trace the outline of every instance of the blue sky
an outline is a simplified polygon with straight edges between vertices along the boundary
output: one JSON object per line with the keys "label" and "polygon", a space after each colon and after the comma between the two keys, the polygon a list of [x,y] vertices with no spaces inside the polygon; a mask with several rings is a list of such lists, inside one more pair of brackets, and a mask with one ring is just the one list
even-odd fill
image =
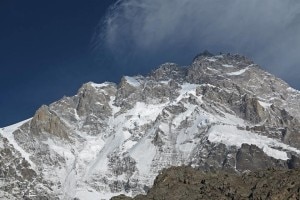
{"label": "blue sky", "polygon": [[[48,104],[60,98],[64,95],[74,95],[79,87],[85,82],[90,80],[99,81],[104,81],[107,76],[103,76],[104,72],[93,60],[90,48],[90,42],[97,25],[105,13],[108,6],[111,4],[112,0],[103,0],[99,1],[95,0],[54,0],[50,1],[30,0],[26,1],[20,0],[0,0],[0,22],[1,26],[0,39],[0,127],[25,119],[33,115],[36,109],[43,104]],[[118,80],[112,75],[107,78]]]}
{"label": "blue sky", "polygon": [[89,81],[99,82],[108,81],[118,82],[122,75],[145,74],[163,62],[174,62],[184,65],[188,65],[196,54],[206,49],[214,53],[225,52],[240,53],[249,57],[269,71],[282,78],[296,88],[300,90],[300,61],[299,57],[300,47],[300,2],[295,0],[251,0],[230,0],[226,1],[216,0],[125,0],[118,1],[108,0],[54,0],[50,1],[30,0],[1,0],[0,5],[0,26],[0,128],[31,117],[40,106],[57,100],[64,96],[74,95],[82,84]]}

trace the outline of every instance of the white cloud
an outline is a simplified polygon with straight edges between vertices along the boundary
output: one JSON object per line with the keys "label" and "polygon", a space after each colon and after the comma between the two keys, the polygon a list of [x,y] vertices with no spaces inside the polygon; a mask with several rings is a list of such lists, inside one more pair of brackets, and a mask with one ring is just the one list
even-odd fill
{"label": "white cloud", "polygon": [[[135,65],[135,61],[152,61],[157,64],[165,59],[171,59],[171,61],[184,62],[191,61],[192,57],[205,49],[211,50],[216,53],[220,51],[228,52],[239,53],[252,57],[255,61],[263,65],[270,71],[284,78],[289,78],[294,79],[299,77],[300,67],[300,61],[299,57],[300,47],[300,1],[295,0],[177,0],[119,0],[110,10],[105,19],[97,42],[103,48],[110,51],[115,58],[126,58],[126,60],[120,59],[126,64],[127,61]],[[290,70],[294,72],[292,76]]]}

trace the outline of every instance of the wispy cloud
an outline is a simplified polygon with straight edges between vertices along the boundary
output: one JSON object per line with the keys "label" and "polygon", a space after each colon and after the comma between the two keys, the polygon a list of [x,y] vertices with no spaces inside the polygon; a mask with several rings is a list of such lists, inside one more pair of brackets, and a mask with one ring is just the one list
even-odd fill
{"label": "wispy cloud", "polygon": [[137,65],[158,64],[164,61],[171,61],[185,63],[190,62],[194,55],[205,49],[211,50],[215,53],[224,52],[240,53],[250,57],[270,71],[286,79],[300,87],[299,79],[300,75],[300,1],[295,0],[200,0],[119,0],[113,5],[103,21],[103,25],[97,38],[98,47],[107,52],[121,65]]}

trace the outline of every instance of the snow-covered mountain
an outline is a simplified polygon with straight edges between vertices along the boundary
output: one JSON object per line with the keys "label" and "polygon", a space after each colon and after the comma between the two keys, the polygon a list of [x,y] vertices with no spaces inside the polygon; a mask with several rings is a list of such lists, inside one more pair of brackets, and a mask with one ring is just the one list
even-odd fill
{"label": "snow-covered mountain", "polygon": [[131,196],[146,192],[151,187],[156,176],[161,169],[173,166],[189,165],[203,170],[220,169],[228,171],[240,171],[272,168],[294,168],[299,166],[300,144],[300,92],[292,88],[288,84],[263,70],[244,56],[228,54],[213,56],[203,54],[196,57],[189,67],[181,67],[171,63],[163,64],[147,76],[123,77],[118,85],[109,82],[98,84],[90,82],[83,85],[75,96],[64,98],[47,106],[42,106],[32,118],[14,125],[0,129],[0,199],[19,199],[23,197],[29,199],[106,199],[119,194]]}

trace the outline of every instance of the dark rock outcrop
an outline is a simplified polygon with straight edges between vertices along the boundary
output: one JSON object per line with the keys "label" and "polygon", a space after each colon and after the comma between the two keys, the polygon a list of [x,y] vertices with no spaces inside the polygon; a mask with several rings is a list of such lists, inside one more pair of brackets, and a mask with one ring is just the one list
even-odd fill
{"label": "dark rock outcrop", "polygon": [[263,151],[263,150],[254,145],[244,144],[243,143],[241,147],[238,151],[236,155],[236,169],[240,171],[251,170],[249,171],[254,171],[258,169],[264,170],[270,168],[280,168],[278,167],[286,168],[286,163],[285,161],[277,160],[266,155]]}
{"label": "dark rock outcrop", "polygon": [[156,179],[153,186],[146,195],[139,195],[134,198],[130,198],[123,195],[111,198],[114,200],[128,200],[132,199],[137,200],[166,200],[170,199],[175,200],[197,200],[201,199],[205,200],[218,199],[269,199],[279,200],[286,199],[300,199],[300,182],[299,178],[300,172],[299,170],[278,170],[270,169],[262,171],[250,172],[242,174],[222,172],[204,172],[188,167],[172,167],[169,169],[163,170]]}

